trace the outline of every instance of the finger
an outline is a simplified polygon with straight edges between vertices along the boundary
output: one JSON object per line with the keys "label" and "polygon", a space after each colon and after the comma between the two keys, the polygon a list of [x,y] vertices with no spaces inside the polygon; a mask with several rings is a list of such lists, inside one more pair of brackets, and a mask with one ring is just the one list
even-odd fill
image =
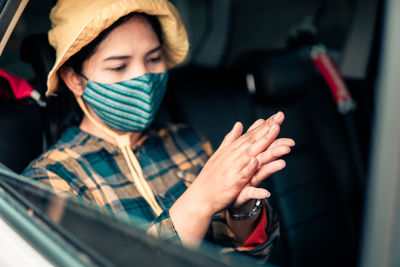
{"label": "finger", "polygon": [[274,173],[275,173],[281,170],[286,167],[286,163],[284,160],[280,159],[275,161],[274,161],[263,166],[254,174],[249,183],[252,186],[256,186],[258,185],[264,180]]}
{"label": "finger", "polygon": [[269,148],[264,152],[259,154],[256,158],[259,160],[260,166],[270,163],[278,158],[290,153],[291,152],[291,148],[288,146],[277,146],[279,147]]}
{"label": "finger", "polygon": [[281,125],[284,119],[284,115],[283,112],[279,112],[269,117],[267,120],[259,119],[255,122],[254,122],[252,126],[249,127],[248,131],[250,131],[260,126],[264,123],[265,123],[271,127],[273,123],[277,123],[277,124]]}
{"label": "finger", "polygon": [[251,186],[249,186],[245,188],[244,196],[248,199],[245,199],[245,201],[247,201],[253,199],[264,199],[268,197],[270,197],[270,192],[267,190],[263,188],[259,188]]}
{"label": "finger", "polygon": [[287,146],[291,147],[295,146],[295,141],[293,139],[289,138],[278,138],[280,139],[275,139],[272,144],[267,148],[270,149],[280,146]]}
{"label": "finger", "polygon": [[233,142],[241,136],[243,131],[243,126],[241,122],[236,122],[233,127],[231,131],[225,136],[219,148],[220,149],[224,147],[225,147]]}
{"label": "finger", "polygon": [[254,138],[259,138],[263,136],[264,131],[262,129],[264,128],[262,127],[267,128],[267,132],[270,132],[272,127],[274,127],[274,125],[277,125],[280,130],[280,125],[281,125],[284,119],[284,114],[283,112],[279,112],[277,113],[266,120],[263,124],[259,122],[258,121],[259,126],[257,127],[253,127],[253,129],[251,129],[251,132],[254,132]]}
{"label": "finger", "polygon": [[280,126],[284,118],[284,116],[282,112],[278,112],[278,113],[270,117],[262,123],[262,119],[256,121],[258,125],[254,125],[255,123],[251,126],[247,132],[239,138],[238,137],[236,148],[240,147],[247,142],[249,138],[252,139],[256,139],[261,137],[259,136],[265,135],[270,129],[274,124],[278,124]]}
{"label": "finger", "polygon": [[254,175],[257,171],[259,163],[257,159],[256,158],[252,158],[247,165],[241,171],[239,177],[242,180],[247,183]]}
{"label": "finger", "polygon": [[280,126],[283,123],[285,116],[283,112],[281,111],[280,111],[275,114],[273,120],[274,118],[274,122],[279,124]]}
{"label": "finger", "polygon": [[243,155],[247,155],[249,157],[255,157],[259,154],[267,150],[267,149],[273,142],[279,134],[280,128],[278,124],[273,124],[271,128],[266,127],[263,131],[256,132],[252,135],[248,136],[244,142],[242,143],[240,147],[236,148],[237,156],[239,158],[243,157]]}
{"label": "finger", "polygon": [[245,186],[238,196],[234,204],[234,206],[240,206],[242,205],[248,201],[254,199],[264,199],[270,197],[270,195],[271,195],[269,191],[263,188],[259,188],[251,186]]}
{"label": "finger", "polygon": [[289,146],[290,147],[296,146],[295,145],[295,141],[293,139],[289,138],[281,138],[277,139],[272,143],[270,147],[285,145]]}
{"label": "finger", "polygon": [[271,116],[266,120],[267,123],[271,125],[274,123],[276,123],[280,125],[281,125],[284,119],[284,113],[280,111]]}
{"label": "finger", "polygon": [[260,126],[264,123],[265,123],[265,120],[263,119],[259,119],[257,120],[248,128],[247,132],[248,132]]}
{"label": "finger", "polygon": [[[276,138],[279,135],[280,127],[275,121],[276,116],[270,118],[262,125],[258,127],[243,135],[235,141],[235,145],[230,147],[231,153],[234,157],[234,161],[237,162],[237,167],[241,169],[246,166],[251,157],[255,157],[259,154],[267,149]],[[279,119],[283,119],[283,113],[277,114]]]}
{"label": "finger", "polygon": [[259,161],[260,166],[267,164],[281,157],[290,153],[291,151],[291,146],[285,145],[276,146],[270,145],[272,146],[268,147],[266,151],[261,153],[256,157]]}

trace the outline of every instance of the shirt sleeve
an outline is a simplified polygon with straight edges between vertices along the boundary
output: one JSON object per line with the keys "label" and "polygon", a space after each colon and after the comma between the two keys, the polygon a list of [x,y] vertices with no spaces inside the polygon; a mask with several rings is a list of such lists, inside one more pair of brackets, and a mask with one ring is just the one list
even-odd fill
{"label": "shirt sleeve", "polygon": [[35,182],[40,182],[49,186],[50,189],[57,193],[66,192],[76,195],[76,190],[72,188],[72,186],[66,182],[66,180],[62,178],[58,175],[51,171],[43,168],[39,168],[33,167],[32,166],[23,171],[21,175],[26,177],[30,179]]}
{"label": "shirt sleeve", "polygon": [[226,212],[221,212],[214,216],[209,230],[211,234],[207,235],[212,239],[210,241],[222,246],[221,253],[227,254],[237,252],[245,254],[253,257],[261,261],[266,261],[269,257],[271,251],[274,244],[277,240],[279,236],[279,225],[278,220],[276,215],[269,204],[267,200],[265,200],[265,205],[267,221],[267,226],[264,230],[265,232],[266,240],[262,240],[265,242],[255,244],[255,246],[247,246],[244,244],[240,243],[235,235],[228,225],[226,219]]}
{"label": "shirt sleeve", "polygon": [[[228,225],[226,219],[226,212],[221,212],[215,215],[213,218],[206,237],[206,240],[221,246],[221,253],[227,254],[237,252],[252,256],[264,262],[268,259],[273,246],[279,238],[280,230],[278,218],[267,200],[265,200],[265,205],[266,225],[257,229],[258,233],[253,233],[257,235],[266,237],[262,240],[258,239],[258,242],[254,242],[250,239],[244,244],[240,243],[235,235]],[[209,158],[213,153],[212,146],[206,138],[200,134],[198,134],[203,148]],[[264,231],[264,234],[260,234],[260,231]]]}
{"label": "shirt sleeve", "polygon": [[[76,196],[77,194],[76,190],[67,183],[65,179],[54,173],[48,170],[42,168],[28,167],[22,174],[23,176],[28,177],[34,181],[43,183],[48,185],[50,189],[57,193],[66,192]],[[160,214],[155,220],[151,222],[149,227],[146,232],[150,235],[156,238],[170,242],[180,244],[180,240],[178,235],[174,227],[169,215],[169,211],[167,210]],[[117,215],[112,213],[110,214]]]}
{"label": "shirt sleeve", "polygon": [[174,227],[168,211],[163,211],[151,224],[149,228],[148,228],[146,232],[150,235],[158,239],[164,240],[165,241],[174,243],[181,244],[179,237]]}
{"label": "shirt sleeve", "polygon": [[244,243],[244,246],[248,248],[254,248],[262,244],[267,241],[268,238],[265,230],[268,224],[268,220],[267,218],[265,204],[262,207],[260,217],[258,222],[254,230],[248,238]]}
{"label": "shirt sleeve", "polygon": [[[222,212],[214,216],[208,232],[211,232],[212,237],[209,241],[215,243],[221,247],[221,253],[226,254],[237,252],[252,256],[262,261],[266,261],[268,258],[273,245],[276,241],[279,235],[279,224],[277,223],[277,219],[267,201],[263,207],[263,214],[255,230],[246,242],[242,244],[238,241],[234,233],[230,229],[226,221],[225,212]],[[168,211],[164,211],[160,216],[153,221],[147,231],[148,234],[158,239],[178,244],[182,244],[170,218]],[[268,215],[269,213],[269,218],[273,219],[268,221]],[[270,223],[271,227],[267,224]]]}

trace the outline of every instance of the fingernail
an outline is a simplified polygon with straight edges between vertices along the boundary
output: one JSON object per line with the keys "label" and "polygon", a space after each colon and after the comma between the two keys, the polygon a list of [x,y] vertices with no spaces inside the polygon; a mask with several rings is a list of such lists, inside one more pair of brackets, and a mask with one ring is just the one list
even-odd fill
{"label": "fingernail", "polygon": [[256,164],[256,161],[258,161],[257,158],[252,158],[250,161],[250,165],[252,165]]}
{"label": "fingernail", "polygon": [[282,116],[280,112],[279,112],[275,115],[274,119],[275,121],[279,121],[280,120]]}
{"label": "fingernail", "polygon": [[270,194],[272,193],[268,192],[267,197],[268,198],[272,195]]}

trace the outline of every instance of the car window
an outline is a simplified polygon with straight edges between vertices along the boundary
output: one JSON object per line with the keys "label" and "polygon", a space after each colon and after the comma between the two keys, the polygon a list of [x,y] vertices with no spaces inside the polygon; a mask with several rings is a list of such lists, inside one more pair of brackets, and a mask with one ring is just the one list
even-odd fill
{"label": "car window", "polygon": [[3,266],[28,266],[26,265],[35,266],[52,266],[49,261],[38,252],[16,232],[1,216],[0,219],[0,234],[2,238],[2,242],[0,246],[3,255],[8,255],[6,256],[0,256],[0,264]]}
{"label": "car window", "polygon": [[[25,211],[32,219],[36,219],[48,229],[57,241],[73,250],[78,252],[83,261],[91,262],[96,265],[104,265],[131,266],[133,260],[139,266],[152,265],[150,266],[251,266],[257,263],[253,259],[238,255],[226,256],[217,254],[211,244],[206,244],[198,251],[192,251],[180,246],[161,242],[145,234],[146,224],[138,218],[119,218],[114,216],[107,210],[78,199],[70,195],[58,195],[48,190],[46,186],[34,183],[14,174],[9,170],[0,166],[0,186],[2,190],[0,196],[4,199],[15,201],[20,209]],[[59,260],[60,256],[51,254],[53,260]],[[37,243],[33,242],[34,247],[37,247]]]}

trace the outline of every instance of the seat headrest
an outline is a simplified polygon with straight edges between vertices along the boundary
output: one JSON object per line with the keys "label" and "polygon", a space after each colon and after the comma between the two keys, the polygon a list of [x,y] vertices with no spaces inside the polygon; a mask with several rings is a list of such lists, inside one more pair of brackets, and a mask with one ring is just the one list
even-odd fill
{"label": "seat headrest", "polygon": [[234,63],[235,67],[240,69],[245,77],[250,94],[254,94],[255,98],[269,104],[283,104],[304,95],[312,80],[315,80],[317,75],[311,59],[309,49],[305,48],[299,50],[255,51],[244,54]]}
{"label": "seat headrest", "polygon": [[54,48],[50,45],[48,41],[47,34],[37,34],[28,36],[24,39],[20,48],[20,56],[23,61],[29,63],[32,67],[39,81],[40,85],[39,91],[43,96],[47,88],[47,76],[55,61],[55,52]]}

